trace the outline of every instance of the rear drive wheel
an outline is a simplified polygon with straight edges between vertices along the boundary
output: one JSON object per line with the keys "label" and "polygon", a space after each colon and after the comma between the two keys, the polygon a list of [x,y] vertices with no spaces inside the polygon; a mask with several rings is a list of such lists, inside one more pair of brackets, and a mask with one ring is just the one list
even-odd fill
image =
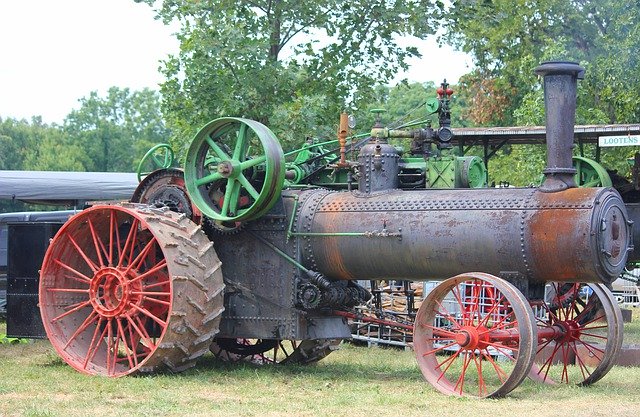
{"label": "rear drive wheel", "polygon": [[58,353],[68,364],[83,373],[115,377],[141,372],[149,372],[165,369],[177,372],[193,366],[197,358],[205,353],[218,330],[223,306],[223,283],[220,263],[211,243],[196,225],[183,214],[174,213],[167,208],[157,209],[142,205],[127,204],[94,206],[71,218],[55,236],[45,256],[41,272],[39,293],[41,313],[47,336]]}

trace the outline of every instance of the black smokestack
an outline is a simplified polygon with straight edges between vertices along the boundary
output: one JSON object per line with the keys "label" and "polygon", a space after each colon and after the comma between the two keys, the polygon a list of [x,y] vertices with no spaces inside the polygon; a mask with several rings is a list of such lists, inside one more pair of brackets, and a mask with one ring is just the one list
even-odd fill
{"label": "black smokestack", "polygon": [[547,166],[544,171],[545,179],[540,188],[541,191],[550,192],[561,191],[568,188],[575,187],[574,175],[577,171],[573,168],[572,159],[576,103],[577,80],[584,78],[584,68],[575,62],[555,61],[543,63],[535,69],[535,73],[544,77],[544,95],[546,119]]}

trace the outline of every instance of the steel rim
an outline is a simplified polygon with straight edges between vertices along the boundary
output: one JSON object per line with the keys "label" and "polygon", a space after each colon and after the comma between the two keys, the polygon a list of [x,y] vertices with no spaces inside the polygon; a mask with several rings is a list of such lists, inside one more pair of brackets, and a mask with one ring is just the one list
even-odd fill
{"label": "steel rim", "polygon": [[98,206],[85,211],[63,226],[54,239],[44,259],[41,276],[40,299],[43,322],[49,339],[62,358],[73,367],[84,373],[117,376],[125,375],[140,369],[159,347],[167,329],[172,308],[173,291],[169,268],[157,238],[149,228],[144,219],[117,206]]}
{"label": "steel rim", "polygon": [[418,311],[414,329],[414,348],[419,366],[426,380],[441,392],[450,395],[478,397],[502,397],[519,385],[529,371],[533,361],[535,333],[532,314],[526,301],[520,292],[507,282],[491,275],[479,273],[471,273],[457,276],[444,281],[431,291]]}
{"label": "steel rim", "polygon": [[219,221],[244,221],[256,219],[268,211],[278,199],[284,183],[285,175],[284,153],[275,135],[265,126],[249,119],[233,118],[220,118],[209,123],[197,133],[188,151],[185,167],[185,175],[186,187],[193,202],[206,216]]}
{"label": "steel rim", "polygon": [[532,380],[552,384],[560,383],[584,385],[589,385],[599,380],[611,369],[620,350],[622,343],[623,324],[620,309],[609,290],[603,284],[575,284],[564,291],[559,283],[552,283],[555,290],[553,299],[549,302],[534,305],[536,320],[540,331],[551,328],[562,329],[562,334],[556,337],[541,338],[536,353],[536,358],[530,373]]}

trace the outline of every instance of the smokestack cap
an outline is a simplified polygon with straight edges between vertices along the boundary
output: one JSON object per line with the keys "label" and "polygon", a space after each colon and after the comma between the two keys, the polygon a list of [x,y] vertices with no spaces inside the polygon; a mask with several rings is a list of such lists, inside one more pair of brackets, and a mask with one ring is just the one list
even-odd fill
{"label": "smokestack cap", "polygon": [[576,62],[568,61],[549,61],[541,63],[541,65],[535,68],[535,74],[542,76],[551,75],[560,75],[564,74],[569,75],[574,75],[578,79],[582,80],[584,77],[585,69]]}

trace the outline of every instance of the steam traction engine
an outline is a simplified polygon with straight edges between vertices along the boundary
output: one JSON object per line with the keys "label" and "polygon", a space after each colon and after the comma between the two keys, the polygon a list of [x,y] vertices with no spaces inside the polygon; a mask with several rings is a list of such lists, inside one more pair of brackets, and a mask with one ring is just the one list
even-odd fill
{"label": "steam traction engine", "polygon": [[[153,172],[142,181],[130,204],[95,206],[73,217],[52,240],[41,270],[40,306],[48,338],[65,361],[81,372],[112,377],[167,368],[175,372],[191,367],[209,349],[223,358],[250,358],[273,362],[313,363],[331,352],[337,340],[351,336],[346,317],[354,317],[351,309],[372,296],[356,280],[443,279],[423,302],[415,321],[414,346],[420,369],[428,381],[445,394],[503,397],[527,376],[548,382],[594,383],[609,371],[622,343],[621,313],[606,286],[622,272],[631,246],[630,224],[621,197],[612,188],[576,188],[571,158],[576,82],[584,70],[575,63],[549,62],[536,69],[545,79],[548,161],[541,188],[486,189],[486,170],[480,158],[455,156],[451,150],[449,98],[452,93],[445,83],[426,107],[439,114],[439,128],[389,129],[377,123],[368,136],[347,138],[347,116],[341,120],[338,142],[310,143],[286,155],[296,157],[289,164],[275,136],[261,123],[236,117],[213,120],[197,134],[189,149],[184,172],[169,168]],[[388,140],[411,139],[411,154],[406,157]],[[555,282],[553,295],[545,301],[545,283]],[[349,160],[346,154],[357,151],[357,161]]]}

